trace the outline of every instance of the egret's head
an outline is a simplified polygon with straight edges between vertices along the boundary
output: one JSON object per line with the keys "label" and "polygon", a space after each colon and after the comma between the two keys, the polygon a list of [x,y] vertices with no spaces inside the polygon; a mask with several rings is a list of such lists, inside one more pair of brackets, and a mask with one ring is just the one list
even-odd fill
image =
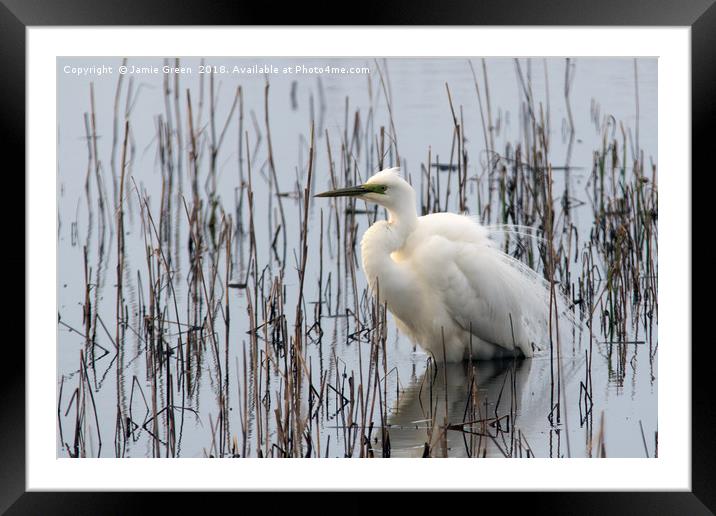
{"label": "egret's head", "polygon": [[317,194],[316,197],[354,196],[366,201],[378,204],[391,211],[415,210],[415,192],[408,182],[399,175],[400,168],[396,167],[381,171],[372,176],[363,184]]}

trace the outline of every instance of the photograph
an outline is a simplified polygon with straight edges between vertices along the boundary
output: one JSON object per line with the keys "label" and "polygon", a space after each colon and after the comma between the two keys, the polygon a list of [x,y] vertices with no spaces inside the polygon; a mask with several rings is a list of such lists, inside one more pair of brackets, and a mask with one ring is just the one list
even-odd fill
{"label": "photograph", "polygon": [[659,458],[659,389],[658,56],[602,57],[298,57],[160,56],[56,57],[56,115],[56,164],[56,458]]}

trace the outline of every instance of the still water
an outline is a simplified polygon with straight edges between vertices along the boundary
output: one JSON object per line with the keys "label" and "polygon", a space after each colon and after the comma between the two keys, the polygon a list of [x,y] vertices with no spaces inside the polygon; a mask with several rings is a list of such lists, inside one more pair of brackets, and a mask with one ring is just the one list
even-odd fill
{"label": "still water", "polygon": [[[571,221],[580,237],[568,257],[576,264],[594,226],[592,173],[596,155],[606,138],[624,141],[627,156],[643,152],[646,162],[657,161],[657,63],[655,59],[485,59],[407,59],[300,60],[211,58],[174,60],[129,58],[127,75],[117,74],[123,59],[58,59],[57,167],[58,303],[58,457],[71,455],[144,457],[167,456],[194,457],[281,454],[281,421],[287,410],[310,415],[311,456],[357,456],[363,437],[356,435],[358,408],[346,419],[349,387],[370,382],[370,338],[364,324],[371,305],[355,244],[378,212],[312,198],[308,206],[305,275],[300,299],[304,186],[314,193],[365,179],[380,168],[400,164],[404,175],[423,194],[430,184],[442,210],[459,211],[455,124],[459,119],[466,156],[465,210],[489,223],[500,223],[496,210],[486,212],[489,167],[508,147],[529,140],[528,108],[545,129],[556,192],[570,188]],[[527,360],[454,364],[434,369],[425,355],[398,332],[389,314],[380,361],[380,398],[371,413],[370,455],[423,456],[427,446],[431,456],[654,457],[657,439],[657,325],[654,317],[650,335],[636,323],[618,343],[605,334],[595,311],[590,339],[586,321],[561,345],[559,363],[546,352]],[[301,306],[305,382],[295,406],[286,401],[281,365],[287,344],[249,336],[276,323],[271,307],[279,309],[284,335],[293,334],[299,302]],[[232,217],[230,253],[218,248],[204,262],[203,301],[196,303],[192,269],[195,252],[189,221],[195,200],[201,201],[205,245],[219,238],[211,217]],[[151,295],[161,297],[161,372],[157,367],[146,332]],[[182,349],[198,326],[202,327],[198,358],[190,375],[181,365]],[[118,212],[123,211],[122,298],[118,311]],[[92,77],[66,72],[93,66],[110,66],[114,72]],[[312,184],[307,185],[311,121],[315,127]],[[253,361],[268,361],[267,376],[254,377]],[[160,232],[164,255],[146,249]],[[121,177],[126,119],[128,125],[124,185]],[[559,416],[554,412],[555,373],[559,378]],[[343,73],[317,73],[325,67],[342,68]],[[164,73],[164,65],[181,68],[181,73]],[[78,419],[77,399],[87,408]],[[247,196],[250,176],[254,207]],[[598,264],[606,279],[609,264]],[[157,226],[165,209],[164,230]]]}

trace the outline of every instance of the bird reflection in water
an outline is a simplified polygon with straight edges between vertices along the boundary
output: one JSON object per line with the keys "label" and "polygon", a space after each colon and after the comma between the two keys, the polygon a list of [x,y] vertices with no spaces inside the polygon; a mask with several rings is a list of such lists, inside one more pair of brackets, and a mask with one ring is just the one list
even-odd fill
{"label": "bird reflection in water", "polygon": [[[515,425],[519,420],[524,395],[531,394],[526,391],[528,377],[533,364],[533,359],[506,358],[498,360],[449,363],[441,363],[428,359],[427,367],[422,377],[414,380],[401,394],[396,407],[389,419],[390,456],[397,457],[467,457],[503,456],[520,457],[533,456],[529,444]],[[416,447],[415,442],[424,444]]]}

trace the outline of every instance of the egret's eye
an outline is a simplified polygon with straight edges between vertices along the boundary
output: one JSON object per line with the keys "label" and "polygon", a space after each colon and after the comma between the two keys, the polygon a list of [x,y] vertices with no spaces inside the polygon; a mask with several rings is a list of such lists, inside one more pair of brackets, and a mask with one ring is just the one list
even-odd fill
{"label": "egret's eye", "polygon": [[368,184],[364,185],[365,190],[366,189],[370,192],[372,193],[383,194],[387,191],[387,185],[375,184]]}

